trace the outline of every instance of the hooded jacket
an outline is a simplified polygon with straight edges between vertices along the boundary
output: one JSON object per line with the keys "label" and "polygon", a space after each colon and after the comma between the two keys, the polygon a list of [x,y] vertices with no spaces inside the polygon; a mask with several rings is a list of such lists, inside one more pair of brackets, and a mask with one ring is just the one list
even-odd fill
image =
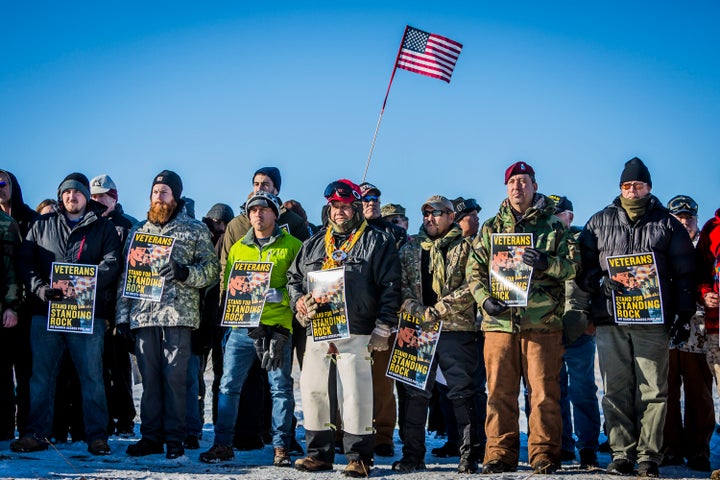
{"label": "hooded jacket", "polygon": [[118,283],[116,319],[117,324],[129,323],[132,329],[147,327],[185,327],[198,328],[200,317],[200,289],[216,282],[219,274],[219,263],[211,241],[209,229],[201,222],[193,219],[186,214],[183,208],[184,202],[180,201],[172,218],[164,225],[155,224],[147,220],[142,221],[130,230],[124,249],[125,258],[135,232],[167,236],[175,238],[170,260],[189,268],[189,276],[182,282],[176,279],[165,283],[159,302],[122,297],[122,292],[127,273],[126,269]]}
{"label": "hooded jacket", "polygon": [[3,173],[10,179],[11,187],[11,216],[18,224],[22,238],[25,238],[29,230],[32,223],[39,215],[36,211],[24,203],[22,190],[14,174],[6,170],[0,170]]}
{"label": "hooded jacket", "polygon": [[694,276],[696,271],[696,259],[693,245],[687,231],[669,212],[655,196],[651,195],[645,214],[633,224],[624,210],[618,196],[609,206],[592,216],[584,228],[580,236],[580,247],[582,259],[582,272],[578,283],[592,292],[591,313],[593,322],[597,325],[615,324],[607,306],[608,297],[604,295],[599,283],[601,278],[608,274],[607,257],[611,256],[650,252],[654,253],[660,285],[665,324],[669,326],[674,320],[674,314],[680,311],[694,313],[696,309]]}
{"label": "hooded jacket", "polygon": [[56,262],[98,265],[95,311],[95,318],[106,319],[108,314],[107,300],[114,293],[112,290],[121,268],[119,259],[121,246],[118,236],[111,222],[101,216],[95,202],[89,201],[85,213],[78,223],[73,226],[68,220],[61,206],[56,206],[54,212],[39,217],[32,225],[25,240],[21,245],[18,263],[18,269],[26,289],[32,314],[46,316],[48,312],[48,303],[41,300],[38,295],[40,288],[50,285],[51,263]]}
{"label": "hooded jacket", "polygon": [[[498,214],[485,222],[473,244],[473,249],[467,264],[468,285],[483,316],[482,327],[484,331],[515,333],[523,331],[537,331],[546,332],[559,331],[563,329],[562,319],[565,305],[564,299],[565,281],[573,279],[578,269],[579,257],[573,237],[561,220],[553,215],[554,203],[542,194],[536,194],[534,202],[520,219],[516,219],[508,199],[502,202]],[[501,314],[494,317],[487,314],[482,307],[485,300],[491,296],[491,287],[489,271],[491,260],[491,237],[492,233],[533,233],[534,247],[548,255],[548,268],[544,272],[534,269],[530,282],[528,296],[528,305],[524,307],[511,307]]]}
{"label": "hooded jacket", "polygon": [[[720,268],[720,208],[715,213],[714,217],[707,221],[700,233],[700,238],[697,245],[697,251],[699,258],[699,280],[698,289],[701,300],[706,293],[718,293],[718,287],[720,273],[717,268]],[[717,334],[719,330],[718,319],[718,308],[709,309],[705,308],[705,325],[708,333]]]}
{"label": "hooded jacket", "polygon": [[20,237],[19,228],[16,221],[0,210],[0,314],[9,308],[14,310],[18,309],[20,297],[19,280],[16,273],[15,260],[20,244]]}

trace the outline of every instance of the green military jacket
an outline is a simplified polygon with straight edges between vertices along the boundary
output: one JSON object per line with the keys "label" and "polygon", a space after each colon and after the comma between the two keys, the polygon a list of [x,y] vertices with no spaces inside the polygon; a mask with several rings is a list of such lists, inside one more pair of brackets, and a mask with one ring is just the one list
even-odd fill
{"label": "green military jacket", "polygon": [[[471,294],[465,279],[465,269],[471,248],[470,242],[460,234],[448,246],[445,264],[445,276],[446,280],[438,297],[438,302],[431,306],[443,322],[442,331],[475,331],[475,302]],[[418,236],[412,236],[399,252],[402,273],[401,282],[401,289],[402,299],[406,308],[414,315],[421,316],[425,308],[422,301],[421,242]],[[460,229],[455,225],[453,228]]]}
{"label": "green military jacket", "polygon": [[[517,222],[508,199],[504,200],[500,207],[498,214],[485,222],[473,244],[466,271],[469,288],[483,314],[482,329],[486,331],[516,333],[523,331],[540,331],[544,332],[559,331],[563,329],[562,319],[565,306],[565,281],[574,278],[579,264],[579,256],[575,241],[570,232],[558,218],[553,215],[554,203],[542,194],[537,194],[534,203]],[[530,283],[527,307],[512,307],[496,317],[489,316],[482,308],[484,301],[491,296],[489,271],[490,265],[491,237],[492,233],[533,233],[534,248],[547,253],[549,266],[543,273],[534,269]]]}

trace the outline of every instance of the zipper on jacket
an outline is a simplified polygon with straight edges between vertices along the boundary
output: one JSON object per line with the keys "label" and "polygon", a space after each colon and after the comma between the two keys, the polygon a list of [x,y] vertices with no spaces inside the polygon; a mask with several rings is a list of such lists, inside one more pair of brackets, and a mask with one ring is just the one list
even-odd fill
{"label": "zipper on jacket", "polygon": [[86,235],[83,235],[83,237],[80,243],[80,244],[77,256],[77,259],[79,262],[81,255],[86,239]]}

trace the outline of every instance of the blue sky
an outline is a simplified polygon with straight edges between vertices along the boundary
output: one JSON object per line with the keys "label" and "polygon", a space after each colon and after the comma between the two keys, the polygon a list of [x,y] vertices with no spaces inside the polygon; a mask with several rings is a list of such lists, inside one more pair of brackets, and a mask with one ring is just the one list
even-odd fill
{"label": "blue sky", "polygon": [[238,207],[249,192],[252,174],[259,166],[276,165],[283,171],[282,198],[302,201],[313,221],[318,221],[324,185],[342,176],[360,182],[380,109],[405,24],[446,36],[465,44],[450,84],[402,70],[397,71],[367,179],[383,190],[382,201],[405,204],[414,232],[420,223],[419,206],[432,194],[475,197],[483,208],[482,220],[494,214],[505,195],[502,172],[514,161],[525,160],[535,168],[541,193],[566,194],[574,203],[579,225],[614,198],[624,162],[634,156],[642,157],[652,172],[655,194],[664,202],[677,193],[689,194],[699,202],[702,222],[720,206],[720,41],[717,34],[720,6],[717,2],[422,2],[101,2],[26,2],[3,2],[0,13],[0,166],[16,173],[31,207],[54,193],[61,179],[72,170],[92,176],[108,172],[118,184],[121,202],[129,213],[144,218],[152,177],[165,167],[179,172],[200,216],[216,201]]}

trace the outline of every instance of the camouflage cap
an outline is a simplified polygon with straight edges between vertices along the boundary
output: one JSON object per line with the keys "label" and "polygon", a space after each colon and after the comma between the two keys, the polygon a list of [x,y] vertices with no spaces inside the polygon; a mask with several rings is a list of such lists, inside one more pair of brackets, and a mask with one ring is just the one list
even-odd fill
{"label": "camouflage cap", "polygon": [[381,215],[383,218],[395,215],[399,215],[406,216],[406,209],[399,204],[395,204],[389,203],[390,204],[383,205],[381,209]]}
{"label": "camouflage cap", "polygon": [[421,207],[421,213],[427,205],[434,209],[444,210],[448,212],[454,212],[454,208],[452,202],[447,198],[443,196],[439,195],[433,195],[425,201]]}

